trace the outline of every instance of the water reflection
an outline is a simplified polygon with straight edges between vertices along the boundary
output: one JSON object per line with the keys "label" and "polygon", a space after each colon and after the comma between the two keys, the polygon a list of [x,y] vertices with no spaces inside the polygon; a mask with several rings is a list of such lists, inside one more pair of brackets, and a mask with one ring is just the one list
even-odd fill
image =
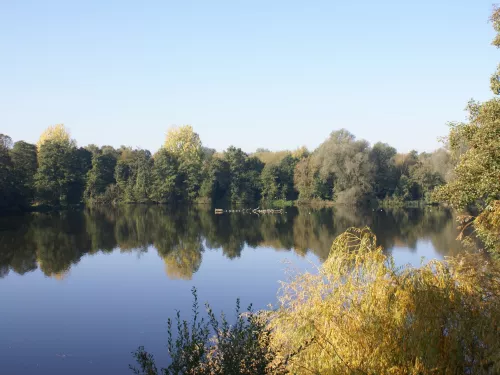
{"label": "water reflection", "polygon": [[170,209],[159,206],[132,205],[114,209],[109,208],[89,209],[78,212],[64,212],[48,214],[37,213],[23,216],[0,218],[0,278],[6,276],[11,271],[21,275],[39,269],[47,276],[63,279],[70,270],[71,266],[78,263],[83,256],[100,252],[105,253],[116,251],[142,253],[154,248],[165,263],[166,276],[173,279],[190,279],[201,265],[204,251],[219,248],[228,259],[238,258],[245,247],[270,247],[277,250],[294,251],[301,256],[311,252],[321,259],[326,259],[333,239],[350,226],[369,226],[374,230],[380,243],[388,252],[403,247],[415,252],[418,242],[424,240],[429,241],[440,256],[454,255],[462,249],[456,240],[457,232],[452,212],[442,209],[381,210],[364,212],[346,208],[314,210],[304,208],[288,210],[286,214],[280,215],[229,214],[215,215],[212,210],[198,208]]}

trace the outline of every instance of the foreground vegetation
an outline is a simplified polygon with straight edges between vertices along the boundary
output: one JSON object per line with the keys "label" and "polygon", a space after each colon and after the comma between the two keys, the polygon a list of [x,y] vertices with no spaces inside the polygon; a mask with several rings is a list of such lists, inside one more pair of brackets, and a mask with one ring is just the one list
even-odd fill
{"label": "foreground vegetation", "polygon": [[[372,232],[367,229],[349,229],[334,241],[328,258],[315,274],[299,274],[283,284],[277,309],[241,315],[238,308],[236,323],[230,326],[224,317],[220,323],[208,308],[210,323],[199,322],[196,299],[192,325],[181,321],[178,314],[177,334],[169,320],[168,368],[161,370],[163,374],[385,374],[496,374],[500,371],[500,271],[497,265],[476,254],[466,254],[440,261],[432,261],[418,268],[395,266],[393,258],[384,254]],[[135,369],[136,374],[158,374],[154,359],[143,347],[135,353],[139,368]]]}

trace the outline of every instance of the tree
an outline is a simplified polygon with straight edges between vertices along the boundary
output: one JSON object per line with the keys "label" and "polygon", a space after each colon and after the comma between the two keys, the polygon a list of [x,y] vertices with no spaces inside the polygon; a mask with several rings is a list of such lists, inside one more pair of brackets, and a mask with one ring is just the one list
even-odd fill
{"label": "tree", "polygon": [[440,261],[434,260],[415,268],[409,266],[397,268],[393,257],[385,254],[371,230],[352,228],[334,239],[328,258],[316,272],[299,274],[281,285],[278,307],[265,315],[272,333],[273,348],[278,349],[285,358],[290,358],[287,369],[289,373],[332,374],[486,374],[499,373],[500,342],[498,338],[500,314],[500,270],[483,257],[471,253]]}
{"label": "tree", "polygon": [[318,174],[318,170],[316,166],[312,162],[310,157],[308,157],[303,159],[298,162],[295,168],[294,177],[294,184],[295,188],[299,193],[299,199],[304,200],[309,200],[315,197],[317,197],[315,187],[315,181]]}
{"label": "tree", "polygon": [[235,148],[234,146],[230,146],[224,153],[224,158],[228,164],[229,168],[230,182],[229,192],[231,201],[233,202],[246,203],[256,201],[260,198],[259,196],[261,188],[260,183],[260,174],[264,166],[264,165],[257,157],[250,157],[239,148]]}
{"label": "tree", "polygon": [[192,159],[190,160],[200,159],[203,152],[201,141],[198,134],[194,132],[193,128],[188,125],[179,127],[175,127],[168,130],[164,144],[164,148],[172,154],[181,158]]}
{"label": "tree", "polygon": [[292,152],[292,156],[296,159],[301,160],[309,156],[310,154],[309,150],[304,146],[300,147]]}
{"label": "tree", "polygon": [[55,124],[57,125],[49,126],[41,135],[37,143],[37,148],[40,150],[41,147],[45,142],[50,141],[62,144],[67,144],[74,143],[70,136],[70,134],[63,124]]}
{"label": "tree", "polygon": [[118,200],[123,202],[132,203],[145,202],[149,201],[152,194],[153,184],[153,174],[152,176],[153,160],[151,154],[148,150],[141,150],[143,149],[134,150],[130,148],[123,148],[120,158],[116,165],[115,172],[115,178],[119,191],[119,195]]}
{"label": "tree", "polygon": [[35,188],[34,183],[34,179],[37,169],[37,149],[35,145],[21,141],[17,141],[14,145],[10,152],[13,168],[16,175],[15,179],[18,185],[17,187],[24,201],[26,206],[32,203],[34,199]]}
{"label": "tree", "polygon": [[36,194],[41,203],[58,206],[58,205],[77,204],[81,202],[84,189],[85,189],[85,178],[91,164],[91,152],[83,148],[77,149],[75,140],[72,140],[69,133],[63,125],[56,125],[43,132],[38,142],[38,168],[35,178],[35,182]]}
{"label": "tree", "polygon": [[14,202],[15,198],[16,184],[12,161],[10,155],[10,149],[12,146],[12,141],[10,137],[0,133],[0,210],[3,210],[11,208],[16,204]]}
{"label": "tree", "polygon": [[414,199],[431,199],[431,194],[435,188],[444,184],[444,179],[439,172],[434,171],[431,163],[430,165],[428,158],[421,160],[416,164],[410,168],[410,175],[412,180],[418,187],[418,191],[417,195]]}
{"label": "tree", "polygon": [[311,157],[313,162],[318,168],[321,182],[326,183],[333,179],[333,197],[336,202],[352,204],[360,203],[368,199],[372,189],[374,175],[373,172],[374,167],[369,158],[369,143],[363,140],[356,140],[354,135],[344,129],[330,133],[330,137],[323,143],[318,148]]}
{"label": "tree", "polygon": [[183,186],[182,191],[186,200],[194,200],[198,195],[201,184],[201,177],[202,163],[204,152],[201,141],[198,134],[194,132],[192,126],[187,125],[170,129],[167,133],[166,139],[163,147],[175,157],[179,159],[179,170]]}
{"label": "tree", "polygon": [[147,202],[150,198],[151,190],[153,181],[151,172],[153,159],[152,161],[151,152],[142,150],[138,154],[135,165],[135,174],[134,197],[134,201],[142,203]]}
{"label": "tree", "polygon": [[429,154],[424,153],[420,155],[421,160],[424,164],[428,164],[432,172],[439,174],[440,178],[444,181],[450,181],[453,177],[453,170],[455,166],[454,161],[451,154],[446,148],[440,148]]}
{"label": "tree", "polygon": [[418,151],[413,150],[406,154],[400,152],[394,156],[394,163],[399,175],[399,176],[404,175],[409,176],[411,167],[418,163]]}
{"label": "tree", "polygon": [[154,156],[152,171],[153,188],[151,195],[152,200],[160,203],[173,202],[180,193],[180,181],[178,169],[179,167],[177,158],[163,147]]}
{"label": "tree", "polygon": [[92,167],[92,153],[83,147],[72,149],[72,168],[74,176],[74,179],[71,184],[69,193],[68,198],[70,203],[81,203],[83,200],[83,196],[86,186],[86,181],[88,173]]}
{"label": "tree", "polygon": [[387,197],[392,196],[396,188],[398,180],[398,177],[394,162],[394,158],[397,153],[396,149],[385,143],[377,142],[370,151],[370,155],[369,157],[374,166],[374,176],[373,191],[375,196],[379,199],[383,199]]}
{"label": "tree", "polygon": [[48,141],[43,143],[39,150],[38,157],[39,167],[35,177],[35,184],[38,200],[46,204],[53,205],[66,204],[68,199],[69,187],[75,179],[72,168],[72,153],[75,151],[66,145],[52,141]]}
{"label": "tree", "polygon": [[[490,249],[500,254],[500,241],[496,235],[500,230],[500,134],[500,99],[495,98],[483,103],[471,101],[467,107],[469,114],[469,121],[464,123],[451,123],[449,135],[447,141],[452,154],[456,160],[456,165],[453,178],[444,186],[437,190],[435,198],[446,202],[458,209],[471,209],[477,212],[479,216],[473,221],[467,219],[468,223],[474,223],[476,231]],[[496,6],[490,19],[497,34],[492,44],[500,48],[500,9]],[[497,72],[491,77],[491,88],[495,95],[500,95],[500,64]]]}
{"label": "tree", "polygon": [[298,160],[288,154],[277,164],[273,163],[266,164],[261,174],[262,190],[262,196],[264,200],[273,200],[277,199],[290,200],[296,199],[296,194],[294,186],[294,170]]}
{"label": "tree", "polygon": [[455,177],[446,185],[438,191],[437,198],[448,202],[455,207],[460,209],[469,208],[476,208],[481,211],[494,201],[500,199],[500,100],[495,98],[485,103],[470,102],[468,106],[469,116],[469,123],[456,123],[450,124],[451,129],[448,139],[452,152],[465,145],[466,151],[460,155],[454,173]]}
{"label": "tree", "polygon": [[200,191],[200,197],[210,201],[210,202],[214,202],[227,199],[230,189],[230,171],[229,164],[222,155],[218,154],[204,162],[203,175],[203,182]]}
{"label": "tree", "polygon": [[102,200],[107,188],[116,182],[114,175],[117,162],[117,160],[113,154],[102,154],[94,153],[92,160],[92,167],[87,176],[87,181],[84,196],[86,200],[95,201]]}
{"label": "tree", "polygon": [[263,170],[261,175],[262,189],[262,198],[267,201],[268,200],[272,200],[279,199],[279,169],[277,165],[273,164],[266,164]]}

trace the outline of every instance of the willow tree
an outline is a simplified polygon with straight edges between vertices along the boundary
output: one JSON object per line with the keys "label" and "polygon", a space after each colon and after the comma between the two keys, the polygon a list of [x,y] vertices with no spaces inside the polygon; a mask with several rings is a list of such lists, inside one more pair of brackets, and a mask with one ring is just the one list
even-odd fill
{"label": "willow tree", "polygon": [[321,181],[326,182],[333,179],[333,197],[336,202],[354,204],[359,203],[367,199],[372,190],[373,180],[374,176],[373,165],[369,158],[370,148],[368,142],[364,140],[356,140],[355,136],[346,130],[341,128],[341,130],[333,132],[327,140],[321,144],[311,157],[313,164],[317,165]]}
{"label": "willow tree", "polygon": [[289,373],[299,374],[500,374],[500,342],[498,338],[500,327],[500,270],[485,259],[474,254],[466,254],[440,261],[434,260],[418,268],[396,267],[393,257],[385,254],[382,248],[377,245],[377,237],[368,229],[351,229],[334,239],[329,256],[316,273],[300,273],[281,285],[278,308],[263,315],[270,320],[273,347],[290,360],[288,364]]}

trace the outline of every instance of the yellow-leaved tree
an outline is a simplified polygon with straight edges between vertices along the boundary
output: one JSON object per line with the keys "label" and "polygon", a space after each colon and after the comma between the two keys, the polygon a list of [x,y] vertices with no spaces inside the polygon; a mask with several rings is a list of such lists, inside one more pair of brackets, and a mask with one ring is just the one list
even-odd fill
{"label": "yellow-leaved tree", "polygon": [[74,141],[71,138],[69,130],[62,124],[55,124],[57,125],[50,126],[41,134],[37,143],[37,147],[39,151],[42,145],[48,141],[56,142],[62,144],[73,145]]}
{"label": "yellow-leaved tree", "polygon": [[177,127],[173,127],[168,130],[164,144],[164,148],[172,154],[180,158],[192,161],[201,160],[202,154],[202,143],[198,134],[194,132],[192,126],[188,125]]}
{"label": "yellow-leaved tree", "polygon": [[186,125],[178,127],[174,127],[168,130],[163,148],[176,158],[178,159],[179,165],[179,173],[181,176],[180,180],[184,182],[180,190],[185,195],[184,199],[193,200],[198,197],[202,179],[202,170],[203,154],[202,143],[198,134],[194,132],[193,128],[189,125]]}
{"label": "yellow-leaved tree", "polygon": [[349,229],[333,242],[330,255],[316,273],[302,273],[283,285],[278,309],[262,314],[269,320],[274,348],[282,353],[288,364],[288,370],[294,374],[496,374],[500,373],[500,273],[498,267],[476,254],[468,254],[440,261],[434,260],[418,268],[396,267],[392,256],[387,256],[377,244],[376,236],[368,229]]}

